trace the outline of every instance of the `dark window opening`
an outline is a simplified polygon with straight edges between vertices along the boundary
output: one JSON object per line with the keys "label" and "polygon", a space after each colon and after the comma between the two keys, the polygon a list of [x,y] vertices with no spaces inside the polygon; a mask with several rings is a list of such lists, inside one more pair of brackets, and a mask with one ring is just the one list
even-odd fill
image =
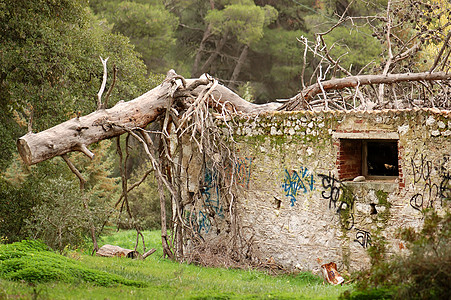
{"label": "dark window opening", "polygon": [[387,179],[399,176],[398,157],[398,140],[392,140],[358,139],[340,139],[340,148],[338,156],[338,172],[340,180],[352,180],[357,177],[362,175],[367,179]]}
{"label": "dark window opening", "polygon": [[366,143],[367,155],[366,159],[367,173],[368,176],[399,176],[398,163],[398,149],[396,141],[367,141]]}

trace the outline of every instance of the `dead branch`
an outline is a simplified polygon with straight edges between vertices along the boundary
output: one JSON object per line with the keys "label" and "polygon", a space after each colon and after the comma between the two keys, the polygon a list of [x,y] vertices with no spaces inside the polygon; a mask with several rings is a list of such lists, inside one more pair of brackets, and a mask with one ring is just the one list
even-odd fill
{"label": "dead branch", "polygon": [[107,62],[109,58],[108,56],[105,60],[100,56],[100,59],[102,63],[103,67],[103,78],[101,86],[99,91],[97,95],[98,97],[97,105],[97,109],[99,110],[103,107],[102,102],[102,95],[104,91],[106,85],[107,79]]}
{"label": "dead branch", "polygon": [[278,110],[296,110],[301,109],[318,94],[322,92],[323,88],[325,91],[332,90],[339,90],[350,87],[354,88],[359,85],[386,84],[393,84],[403,82],[435,81],[451,79],[451,73],[439,72],[430,73],[428,72],[423,72],[421,73],[388,74],[386,75],[361,75],[329,80],[314,84],[308,87],[282,105]]}
{"label": "dead branch", "polygon": [[108,90],[103,103],[102,106],[102,108],[107,108],[108,104],[108,101],[112,91],[114,87],[116,82],[117,72],[118,70],[115,64],[113,66],[113,80],[111,85],[109,89]]}

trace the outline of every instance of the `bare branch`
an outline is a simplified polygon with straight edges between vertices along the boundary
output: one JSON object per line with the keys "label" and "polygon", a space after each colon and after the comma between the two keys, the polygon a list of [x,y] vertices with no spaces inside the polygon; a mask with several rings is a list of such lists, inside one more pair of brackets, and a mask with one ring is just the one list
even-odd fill
{"label": "bare branch", "polygon": [[[436,57],[432,67],[431,68],[429,72],[431,72],[432,73],[437,66],[439,61],[440,61],[441,56],[442,56],[445,49],[446,48],[448,47],[448,43],[451,37],[451,30],[450,30],[447,35],[447,36],[444,41],[443,45]],[[445,62],[446,64],[446,61]]]}
{"label": "bare branch", "polygon": [[61,156],[64,160],[72,172],[76,175],[80,182],[80,190],[84,191],[84,187],[87,181],[86,180],[82,175],[78,169],[73,164],[67,156],[66,154],[61,155]]}
{"label": "bare branch", "polygon": [[115,64],[113,66],[113,80],[111,85],[108,90],[103,103],[102,106],[102,108],[107,108],[108,104],[108,101],[111,93],[114,87],[116,82],[117,72],[118,70]]}
{"label": "bare branch", "polygon": [[107,79],[107,62],[109,58],[108,56],[105,60],[100,56],[100,59],[102,63],[103,67],[103,80],[99,91],[97,95],[98,97],[97,106],[97,110],[103,109],[102,108],[102,95],[104,91],[106,85]]}

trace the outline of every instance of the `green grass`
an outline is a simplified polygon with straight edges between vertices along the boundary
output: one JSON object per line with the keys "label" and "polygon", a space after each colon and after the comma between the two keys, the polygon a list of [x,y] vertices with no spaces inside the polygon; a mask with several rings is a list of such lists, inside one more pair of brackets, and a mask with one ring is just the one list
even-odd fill
{"label": "green grass", "polygon": [[[162,251],[158,232],[145,232],[146,248],[157,248],[157,251],[145,260],[135,260],[124,258],[114,258],[92,257],[81,251],[70,251],[64,256],[48,251],[31,251],[35,256],[40,252],[45,253],[35,261],[27,257],[26,267],[37,270],[32,280],[18,276],[10,279],[0,264],[0,299],[147,299],[331,299],[335,299],[349,287],[324,285],[322,279],[309,273],[290,275],[271,276],[261,271],[208,268],[185,264],[181,264],[162,258]],[[136,235],[131,231],[117,233],[104,237],[99,244],[111,244],[130,249],[134,247]],[[46,261],[58,261],[59,258],[61,267],[54,277],[39,281],[39,269],[36,263]],[[0,261],[7,261],[14,256],[10,246],[9,252],[11,257],[1,259],[6,247],[11,245],[0,245]],[[83,270],[94,275],[90,277],[77,276],[77,271],[70,271],[71,268]],[[97,277],[106,278],[102,281],[90,280]],[[143,248],[137,248],[141,253]],[[54,280],[60,275],[60,279]]]}

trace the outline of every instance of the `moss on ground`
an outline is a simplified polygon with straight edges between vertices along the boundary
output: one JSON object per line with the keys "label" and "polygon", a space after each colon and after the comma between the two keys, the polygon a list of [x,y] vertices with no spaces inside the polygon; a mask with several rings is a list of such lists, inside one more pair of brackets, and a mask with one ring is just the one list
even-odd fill
{"label": "moss on ground", "polygon": [[28,240],[6,245],[0,245],[0,278],[17,281],[25,281],[31,283],[37,283],[55,281],[59,281],[68,283],[89,282],[101,286],[106,286],[123,285],[140,287],[145,285],[145,283],[126,279],[120,276],[101,271],[88,268],[82,265],[81,263],[49,250],[45,244],[39,241],[33,240]]}

